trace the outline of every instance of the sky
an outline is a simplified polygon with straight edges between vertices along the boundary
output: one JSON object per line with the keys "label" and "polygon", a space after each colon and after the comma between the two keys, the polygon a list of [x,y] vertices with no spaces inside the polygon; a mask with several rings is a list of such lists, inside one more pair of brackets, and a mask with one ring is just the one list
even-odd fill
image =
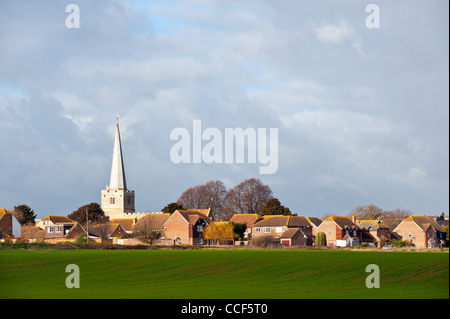
{"label": "sky", "polygon": [[[249,178],[258,178],[270,187],[277,198],[294,213],[305,216],[346,215],[357,206],[374,204],[385,210],[407,209],[416,214],[449,214],[449,3],[443,0],[421,1],[402,0],[384,1],[273,1],[269,0],[235,1],[192,0],[188,1],[86,1],[82,0],[58,1],[1,0],[0,6],[0,206],[11,210],[15,205],[28,204],[41,219],[48,215],[68,215],[82,205],[100,201],[100,191],[109,183],[116,117],[119,113],[123,155],[128,188],[136,192],[136,212],[159,211],[167,204],[176,201],[185,189],[214,180],[222,180],[228,189]],[[169,139],[173,129],[184,128],[193,134],[193,120],[201,120],[202,129],[215,128],[224,134],[226,128],[277,128],[278,166],[274,174],[260,174],[258,163],[175,163],[169,155],[176,141]],[[379,28],[368,28],[366,6],[373,3],[379,7]],[[79,7],[79,28],[68,28],[66,6],[72,3]]]}

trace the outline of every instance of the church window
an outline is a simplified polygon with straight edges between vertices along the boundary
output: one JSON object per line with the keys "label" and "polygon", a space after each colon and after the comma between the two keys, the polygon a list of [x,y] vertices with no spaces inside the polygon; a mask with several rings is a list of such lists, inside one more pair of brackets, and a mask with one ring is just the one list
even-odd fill
{"label": "church window", "polygon": [[110,204],[115,204],[115,198],[113,197],[111,198],[110,199]]}

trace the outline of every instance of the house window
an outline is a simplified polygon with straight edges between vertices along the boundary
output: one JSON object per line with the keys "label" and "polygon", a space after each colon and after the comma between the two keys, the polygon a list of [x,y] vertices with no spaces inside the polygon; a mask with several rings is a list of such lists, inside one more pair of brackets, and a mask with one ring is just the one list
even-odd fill
{"label": "house window", "polygon": [[62,232],[62,227],[60,226],[56,226],[56,228],[55,232],[60,233]]}
{"label": "house window", "polygon": [[197,237],[197,244],[199,245],[203,244],[203,238],[199,237],[198,239]]}
{"label": "house window", "polygon": [[255,230],[256,233],[260,233],[260,227],[256,227]]}
{"label": "house window", "polygon": [[270,233],[270,227],[264,227],[264,233]]}
{"label": "house window", "polygon": [[346,236],[347,235],[349,235],[349,230],[347,228],[345,231]]}
{"label": "house window", "polygon": [[275,231],[276,233],[280,233],[283,232],[282,227],[276,227]]}
{"label": "house window", "polygon": [[355,230],[353,230],[353,236],[357,236],[357,231]]}
{"label": "house window", "polygon": [[328,230],[328,234],[331,234],[331,230]]}
{"label": "house window", "polygon": [[198,232],[202,232],[203,230],[203,225],[197,225],[197,230]]}
{"label": "house window", "polygon": [[54,228],[55,227],[51,226],[49,227],[48,228],[48,233],[53,233],[54,232]]}
{"label": "house window", "polygon": [[409,237],[413,236],[412,235],[410,231],[409,233]]}

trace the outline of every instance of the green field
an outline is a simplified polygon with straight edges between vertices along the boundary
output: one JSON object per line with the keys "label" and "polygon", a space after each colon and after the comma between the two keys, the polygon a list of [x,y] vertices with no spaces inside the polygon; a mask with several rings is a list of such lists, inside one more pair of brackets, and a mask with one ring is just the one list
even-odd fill
{"label": "green field", "polygon": [[[444,252],[329,251],[307,250],[254,250],[248,249],[220,250],[68,250],[27,249],[23,250],[0,250],[0,298],[156,298],[160,299],[251,298],[284,298],[449,298],[449,254]],[[68,275],[65,271],[67,264],[77,264],[80,269],[80,288],[66,289],[65,280]],[[368,275],[365,271],[367,264],[377,264],[380,269],[380,288],[368,289],[364,283]]]}

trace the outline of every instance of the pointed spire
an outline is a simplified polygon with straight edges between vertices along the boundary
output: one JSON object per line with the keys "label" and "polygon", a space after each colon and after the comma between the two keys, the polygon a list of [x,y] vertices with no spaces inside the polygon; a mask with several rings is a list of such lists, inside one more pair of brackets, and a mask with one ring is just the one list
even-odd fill
{"label": "pointed spire", "polygon": [[117,121],[116,126],[114,146],[112,163],[109,188],[114,189],[122,189],[127,190],[126,183],[125,172],[123,162],[121,143],[119,127],[118,118],[117,114]]}

